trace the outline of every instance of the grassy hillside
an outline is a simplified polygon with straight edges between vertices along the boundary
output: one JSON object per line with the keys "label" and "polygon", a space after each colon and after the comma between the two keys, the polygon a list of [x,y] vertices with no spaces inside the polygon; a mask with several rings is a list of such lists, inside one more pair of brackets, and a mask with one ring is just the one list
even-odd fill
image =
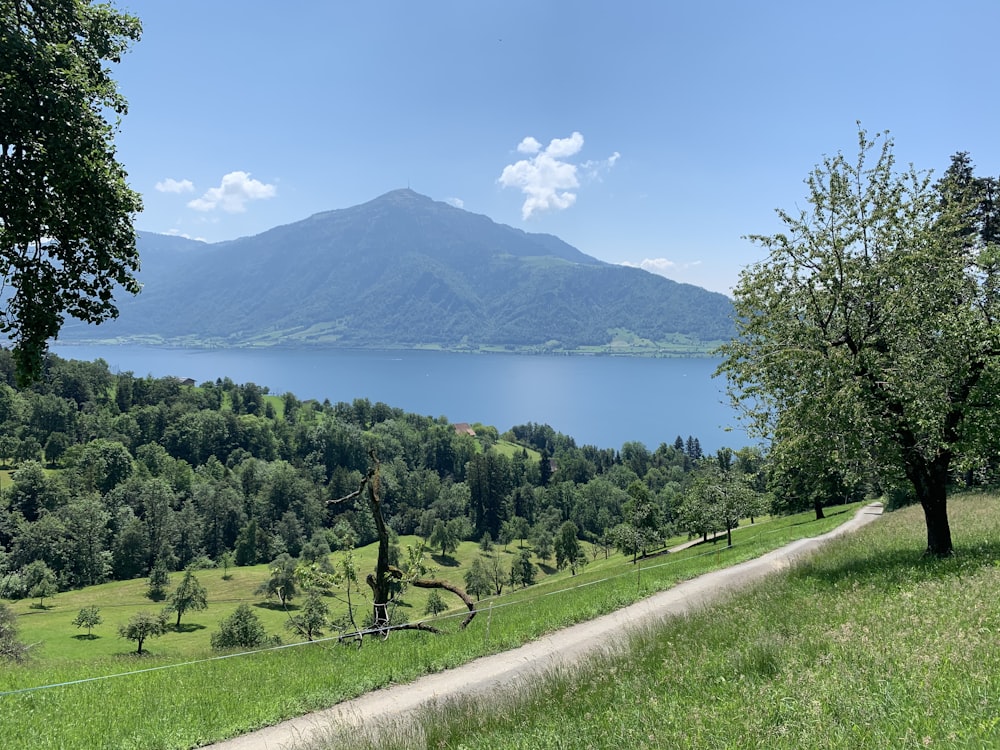
{"label": "grassy hillside", "polygon": [[1000,748],[1000,509],[994,496],[969,496],[951,503],[957,555],[949,560],[923,559],[916,552],[924,547],[925,527],[919,506],[891,514],[853,536],[836,541],[813,559],[697,616],[677,620],[634,639],[622,654],[594,661],[575,674],[562,674],[486,704],[465,703],[422,715],[418,738],[396,736],[366,745],[355,734],[349,747],[465,747],[473,736],[476,748],[673,747],[752,748]]}
{"label": "grassy hillside", "polygon": [[[855,507],[843,505],[822,522],[813,521],[810,514],[772,520],[737,530],[732,549],[710,545],[643,561],[641,574],[622,555],[596,558],[574,578],[566,571],[546,576],[535,585],[480,604],[480,613],[467,630],[457,631],[458,618],[443,618],[435,623],[448,632],[438,636],[410,631],[392,634],[386,641],[366,641],[361,649],[328,641],[220,659],[207,650],[208,634],[247,596],[265,575],[263,566],[236,569],[232,580],[224,583],[218,570],[198,574],[209,590],[209,610],[187,614],[181,631],[147,642],[151,656],[134,657],[134,644],[117,638],[114,626],[147,604],[142,581],[111,584],[55,596],[49,610],[32,610],[27,601],[16,604],[24,641],[40,642],[30,663],[0,671],[0,735],[10,747],[184,748],[234,735],[334,703],[393,682],[404,681],[521,644],[558,628],[608,612],[696,574],[756,556],[798,537],[818,535],[839,524]],[[99,638],[87,641],[70,623],[80,607],[87,604],[100,605],[106,622],[95,631]],[[480,552],[468,543],[454,557],[437,561],[437,575],[461,581],[465,566]],[[270,633],[282,631],[282,613],[256,606]],[[411,621],[422,617],[424,592],[414,590],[406,595]],[[512,557],[518,545],[514,544],[501,555]],[[371,552],[360,568],[371,569]]]}

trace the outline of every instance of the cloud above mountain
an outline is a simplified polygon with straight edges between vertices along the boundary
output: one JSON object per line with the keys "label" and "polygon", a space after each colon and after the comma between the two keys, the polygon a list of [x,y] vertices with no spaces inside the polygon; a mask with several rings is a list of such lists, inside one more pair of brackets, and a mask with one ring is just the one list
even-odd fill
{"label": "cloud above mountain", "polygon": [[178,180],[171,178],[167,178],[156,183],[154,188],[159,192],[172,193],[194,192],[194,186],[192,182],[186,179],[182,180]]}
{"label": "cloud above mountain", "polygon": [[251,201],[273,198],[277,192],[275,185],[263,183],[250,177],[250,173],[242,171],[234,171],[223,176],[220,185],[209,189],[200,197],[189,202],[188,207],[200,211],[206,212],[218,209],[230,213],[241,213],[246,211],[246,204]]}
{"label": "cloud above mountain", "polygon": [[618,151],[605,160],[574,163],[571,159],[579,154],[584,145],[584,136],[575,130],[568,138],[553,138],[545,148],[534,136],[526,136],[516,147],[517,152],[528,157],[505,166],[498,180],[502,186],[518,189],[526,196],[522,208],[522,218],[528,220],[535,212],[567,209],[575,203],[581,176],[591,179],[598,177],[600,173],[613,167],[620,157]]}

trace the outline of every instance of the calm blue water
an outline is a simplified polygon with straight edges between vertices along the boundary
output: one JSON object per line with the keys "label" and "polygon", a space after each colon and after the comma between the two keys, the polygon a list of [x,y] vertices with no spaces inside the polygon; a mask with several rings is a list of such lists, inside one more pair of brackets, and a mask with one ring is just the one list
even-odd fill
{"label": "calm blue water", "polygon": [[105,359],[113,372],[131,371],[136,375],[191,377],[199,382],[227,377],[238,383],[253,382],[279,394],[290,391],[301,399],[327,399],[334,402],[365,398],[431,417],[446,416],[450,422],[479,422],[497,427],[501,433],[515,425],[530,422],[545,423],[575,439],[578,445],[589,444],[604,448],[620,448],[625,441],[641,441],[653,450],[662,442],[672,443],[677,435],[697,437],[706,452],[724,446],[736,448],[749,443],[743,430],[736,428],[736,418],[725,397],[723,380],[712,377],[718,361],[704,358],[676,359],[463,354],[432,352],[385,352],[322,350],[168,349],[134,346],[82,346],[58,344],[51,348],[61,357],[86,360]]}

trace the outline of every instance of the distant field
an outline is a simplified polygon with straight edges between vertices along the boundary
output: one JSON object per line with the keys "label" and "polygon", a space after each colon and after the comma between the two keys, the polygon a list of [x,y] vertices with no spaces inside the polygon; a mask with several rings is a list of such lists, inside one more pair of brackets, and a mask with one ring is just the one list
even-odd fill
{"label": "distant field", "polygon": [[[458,617],[442,618],[435,623],[447,632],[438,636],[410,631],[394,633],[385,641],[367,639],[361,649],[329,641],[217,660],[207,648],[209,635],[244,597],[260,603],[250,592],[265,576],[265,566],[235,569],[232,581],[222,581],[220,570],[201,571],[198,578],[209,588],[209,609],[184,616],[181,631],[147,642],[151,656],[134,657],[134,644],[116,637],[116,625],[141,608],[158,608],[144,599],[145,581],[118,583],[58,595],[51,600],[52,609],[34,611],[28,601],[15,603],[25,641],[40,641],[30,664],[0,671],[0,733],[4,746],[30,748],[185,748],[244,732],[352,697],[392,682],[402,681],[513,647],[558,628],[611,611],[696,574],[754,557],[796,538],[824,533],[856,510],[855,505],[835,509],[826,521],[815,522],[809,514],[767,521],[737,530],[731,550],[718,544],[645,560],[638,569],[620,554],[597,557],[574,578],[568,570],[541,577],[537,585],[479,603],[479,613],[468,630],[457,631]],[[465,543],[453,559],[436,558],[437,575],[461,582],[465,567],[480,552],[475,544]],[[69,623],[84,604],[100,605],[106,622],[95,630],[98,639],[87,640]],[[288,637],[281,611],[256,606],[269,631]],[[421,619],[426,592],[417,589],[405,594],[410,620]],[[366,550],[361,560],[360,570],[372,567],[372,553]],[[516,542],[499,553],[509,560],[517,550]],[[123,675],[95,681],[88,678]]]}

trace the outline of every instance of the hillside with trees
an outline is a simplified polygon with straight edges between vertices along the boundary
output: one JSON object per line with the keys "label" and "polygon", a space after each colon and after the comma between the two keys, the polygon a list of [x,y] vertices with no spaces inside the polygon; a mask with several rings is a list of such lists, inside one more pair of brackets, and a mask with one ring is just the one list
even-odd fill
{"label": "hillside with trees", "polygon": [[[303,402],[290,393],[271,395],[265,387],[222,379],[191,386],[178,380],[111,373],[105,363],[46,358],[43,379],[29,389],[13,386],[13,358],[5,351],[0,355],[0,464],[6,466],[0,491],[0,579],[5,597],[48,596],[58,590],[179,570],[207,563],[250,565],[282,559],[313,562],[333,550],[353,548],[377,540],[373,518],[363,503],[333,503],[357,490],[370,465],[369,450],[378,455],[384,516],[391,534],[418,534],[445,554],[457,541],[488,539],[497,544],[527,543],[539,559],[561,567],[575,564],[574,538],[639,557],[679,530],[701,536],[725,530],[732,520],[768,511],[764,459],[752,448],[703,456],[696,436],[652,449],[633,441],[614,449],[583,445],[545,425],[520,424],[501,436],[493,426],[476,424],[473,436],[449,423],[359,398],[351,403]],[[49,580],[43,595],[36,586]]]}

